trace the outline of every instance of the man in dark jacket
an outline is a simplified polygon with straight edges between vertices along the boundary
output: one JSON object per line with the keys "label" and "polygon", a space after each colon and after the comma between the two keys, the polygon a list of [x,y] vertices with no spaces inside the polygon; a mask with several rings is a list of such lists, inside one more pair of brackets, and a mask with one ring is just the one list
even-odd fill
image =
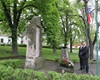
{"label": "man in dark jacket", "polygon": [[79,53],[78,53],[80,64],[80,70],[82,70],[84,68],[83,63],[82,53],[83,51],[83,44],[84,43],[80,42]]}
{"label": "man in dark jacket", "polygon": [[88,62],[89,54],[89,49],[86,42],[84,42],[83,46],[84,44],[84,46],[82,54],[83,59],[83,63],[84,69],[86,72],[87,74],[89,70]]}

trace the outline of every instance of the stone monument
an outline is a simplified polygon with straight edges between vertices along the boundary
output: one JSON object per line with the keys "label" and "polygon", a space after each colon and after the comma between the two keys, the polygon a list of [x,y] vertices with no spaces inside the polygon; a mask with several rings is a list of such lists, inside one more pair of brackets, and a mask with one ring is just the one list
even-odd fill
{"label": "stone monument", "polygon": [[67,47],[62,47],[61,52],[61,59],[60,66],[62,66],[58,68],[59,71],[63,73],[66,72],[74,72],[74,66],[73,62],[69,59],[68,51]]}
{"label": "stone monument", "polygon": [[41,24],[40,17],[36,16],[34,16],[31,21],[28,27],[27,28],[27,34],[26,32],[27,36],[27,46],[26,55],[25,68],[38,69],[43,67],[44,65],[44,60],[41,56],[42,42],[42,36],[41,29],[42,31],[41,27],[42,29]]}
{"label": "stone monument", "polygon": [[63,48],[62,46],[61,53],[61,58],[65,58],[65,59],[69,60],[68,49],[67,48]]}

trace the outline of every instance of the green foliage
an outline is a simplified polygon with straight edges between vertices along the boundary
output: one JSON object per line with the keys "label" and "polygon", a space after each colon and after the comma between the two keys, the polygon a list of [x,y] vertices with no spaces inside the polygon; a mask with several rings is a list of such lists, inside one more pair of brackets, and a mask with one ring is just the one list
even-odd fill
{"label": "green foliage", "polygon": [[13,79],[16,80],[20,80],[21,77],[19,77],[21,73],[22,69],[17,69],[19,68],[15,69],[12,75]]}
{"label": "green foliage", "polygon": [[89,75],[83,74],[85,75],[80,75],[78,76],[78,80],[100,80],[100,77]]}
{"label": "green foliage", "polygon": [[7,44],[3,43],[4,44],[0,44],[0,46],[11,46],[11,44]]}
{"label": "green foliage", "polygon": [[1,59],[0,64],[8,67],[9,66],[10,66],[14,68],[23,68],[24,64],[25,61],[20,59],[13,59],[15,60],[10,59],[8,60],[2,60]]}
{"label": "green foliage", "polygon": [[19,47],[26,47],[28,45],[24,44],[18,44]]}
{"label": "green foliage", "polygon": [[8,66],[9,67],[2,65],[0,65],[0,80],[47,80],[47,78],[44,73],[45,72],[39,72],[29,69],[31,70],[27,69],[20,69],[16,68],[18,69],[13,69],[12,67]]}
{"label": "green foliage", "polygon": [[52,47],[57,47],[59,43],[58,39],[59,41],[58,36],[59,38],[58,34],[59,36],[59,15],[57,7],[56,9],[56,4],[57,0],[52,0],[54,1],[48,0],[37,0],[37,4],[40,4],[42,1],[42,5],[40,5],[37,7],[41,10],[40,11],[43,21],[44,29],[45,33],[47,36],[46,40],[47,38],[47,43]]}
{"label": "green foliage", "polygon": [[100,80],[100,77],[99,76],[85,75],[81,74],[83,75],[78,75],[74,73],[65,73],[63,74],[52,71],[48,72],[48,74],[46,74],[43,72],[33,71],[35,70],[29,69],[22,69],[16,68],[18,69],[13,69],[13,68],[9,66],[7,67],[3,65],[0,65],[0,80]]}
{"label": "green foliage", "polygon": [[67,80],[65,79],[70,80],[77,80],[78,79],[77,74],[73,73],[75,74],[69,73],[64,73],[62,77],[63,79],[61,80]]}
{"label": "green foliage", "polygon": [[48,80],[61,80],[61,74],[53,71],[49,71],[51,72],[48,72]]}
{"label": "green foliage", "polygon": [[75,22],[76,20],[76,26],[78,27],[75,27],[76,34],[78,37],[78,41],[84,41],[86,36],[86,30],[84,20],[85,18],[83,10],[84,11],[83,9],[84,5],[83,3],[77,3],[77,0],[73,5],[72,7],[75,14],[76,15],[78,16],[74,16]]}
{"label": "green foliage", "polygon": [[14,71],[14,69],[13,68],[9,66],[7,67],[3,65],[0,65],[0,80],[12,80],[12,75]]}
{"label": "green foliage", "polygon": [[[56,2],[59,0],[52,0],[54,1],[50,0],[20,0],[22,1],[18,0],[12,0],[8,1],[10,0],[4,1],[6,0],[0,0],[0,13],[2,14],[0,14],[2,21],[0,28],[7,34],[7,33],[11,33],[8,35],[11,36],[12,40],[12,45],[16,47],[13,48],[12,49],[13,51],[12,52],[14,53],[14,48],[16,48],[15,51],[16,50],[17,50],[16,44],[17,46],[17,36],[20,36],[21,33],[26,30],[26,26],[28,25],[30,20],[31,20],[33,16],[38,16],[40,15],[42,17],[46,31],[46,33],[48,36],[48,42],[55,47],[58,45],[58,41],[57,37],[54,36],[57,36],[59,24],[59,16],[58,11],[56,7]],[[17,53],[17,51],[15,52]],[[14,32],[16,33],[13,33]]]}
{"label": "green foliage", "polygon": [[45,80],[46,79],[45,74],[44,72],[40,72],[34,71],[33,75],[34,77],[34,79],[39,80]]}

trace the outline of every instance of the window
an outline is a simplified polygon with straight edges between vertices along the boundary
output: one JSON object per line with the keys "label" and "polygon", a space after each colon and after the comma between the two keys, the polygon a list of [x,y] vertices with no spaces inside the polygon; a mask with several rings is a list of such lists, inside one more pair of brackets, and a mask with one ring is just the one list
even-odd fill
{"label": "window", "polygon": [[21,44],[23,44],[23,40],[21,40]]}
{"label": "window", "polygon": [[4,41],[3,37],[2,39],[1,37],[1,43],[5,42]]}

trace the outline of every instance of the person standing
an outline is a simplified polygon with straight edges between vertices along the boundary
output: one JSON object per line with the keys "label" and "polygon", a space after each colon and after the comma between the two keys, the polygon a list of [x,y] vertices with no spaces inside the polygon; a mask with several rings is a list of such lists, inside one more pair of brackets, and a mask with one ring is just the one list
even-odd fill
{"label": "person standing", "polygon": [[78,53],[80,65],[80,69],[78,70],[82,70],[84,68],[83,63],[82,53],[83,51],[83,44],[84,43],[80,42],[79,53]]}
{"label": "person standing", "polygon": [[84,45],[82,54],[83,60],[83,64],[85,72],[88,73],[89,69],[88,63],[89,53],[89,49],[86,42],[84,42],[83,45]]}

